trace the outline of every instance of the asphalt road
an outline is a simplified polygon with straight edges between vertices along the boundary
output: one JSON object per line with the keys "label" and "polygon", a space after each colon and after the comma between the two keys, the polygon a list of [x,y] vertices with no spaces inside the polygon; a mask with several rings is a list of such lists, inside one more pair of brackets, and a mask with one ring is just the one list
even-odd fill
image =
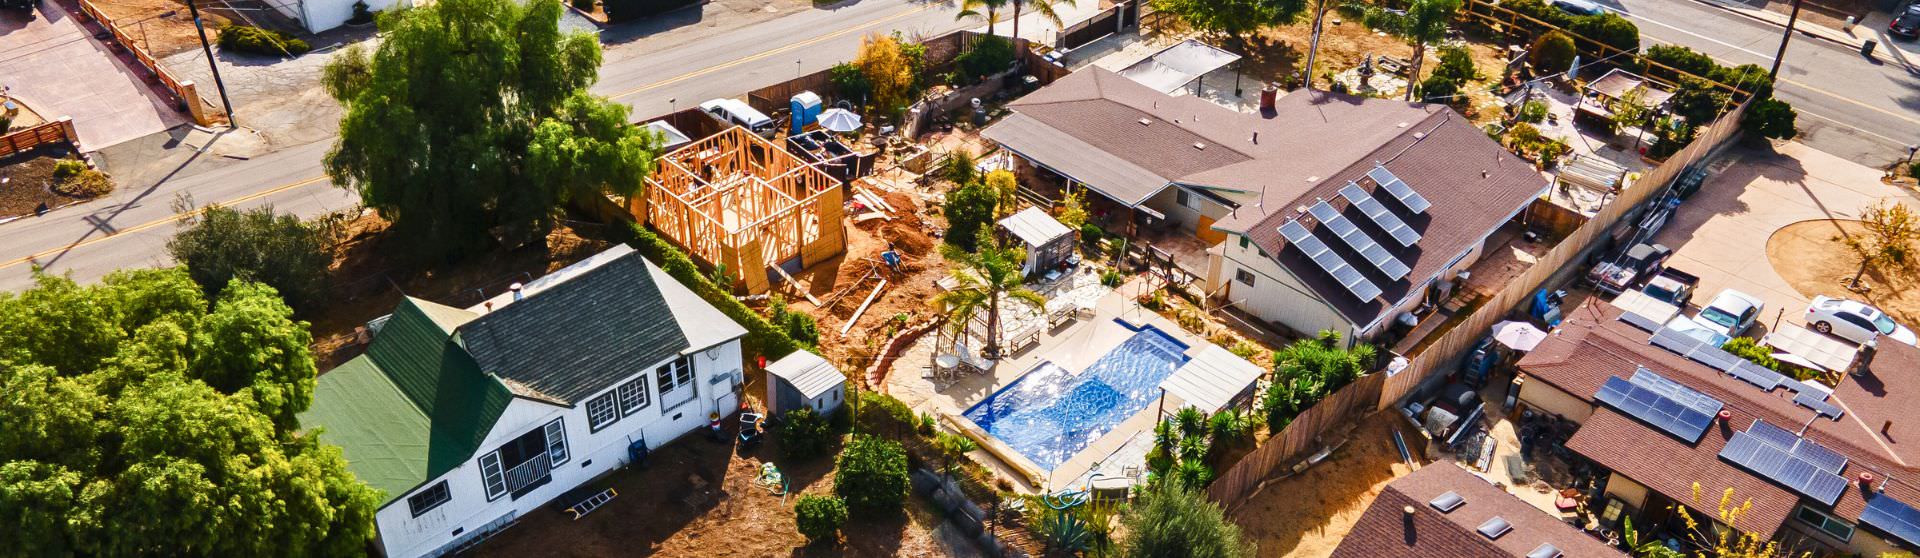
{"label": "asphalt road", "polygon": [[[1920,61],[1901,51],[1882,44],[1879,51],[1899,61],[1891,63],[1863,57],[1856,51],[1809,35],[1797,34],[1789,44],[1776,86],[1776,97],[1791,103],[1798,112],[1799,141],[1820,150],[1875,167],[1906,157],[1907,145],[1920,144],[1920,76]],[[1644,45],[1679,44],[1732,64],[1751,63],[1769,67],[1784,29],[1691,0],[1610,0],[1605,4],[1638,24]]]}
{"label": "asphalt road", "polygon": [[[308,216],[354,207],[358,198],[352,191],[334,187],[321,168],[321,159],[333,143],[328,140],[282,150],[247,161],[232,162],[203,157],[188,161],[169,176],[146,184],[125,184],[109,198],[0,225],[0,289],[17,290],[31,284],[31,267],[37,264],[56,274],[69,273],[76,281],[89,282],[120,268],[167,265],[165,245],[183,216],[173,208],[176,197],[186,194],[199,204],[216,203],[242,208],[270,204],[282,211]],[[930,36],[976,24],[955,20],[954,4],[899,0],[866,0],[829,9],[812,9],[664,46],[635,37],[610,37],[596,92],[633,106],[635,115],[656,115],[718,97],[733,96],[853,58],[864,35],[897,31],[907,36]]]}

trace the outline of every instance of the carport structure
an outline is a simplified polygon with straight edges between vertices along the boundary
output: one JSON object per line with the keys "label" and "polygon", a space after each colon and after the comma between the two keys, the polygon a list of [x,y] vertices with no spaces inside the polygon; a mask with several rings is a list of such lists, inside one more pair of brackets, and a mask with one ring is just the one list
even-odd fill
{"label": "carport structure", "polygon": [[738,125],[669,152],[657,159],[644,199],[629,201],[629,211],[704,263],[720,268],[751,295],[768,291],[771,268],[782,267],[789,274],[844,253],[843,194],[837,180]]}

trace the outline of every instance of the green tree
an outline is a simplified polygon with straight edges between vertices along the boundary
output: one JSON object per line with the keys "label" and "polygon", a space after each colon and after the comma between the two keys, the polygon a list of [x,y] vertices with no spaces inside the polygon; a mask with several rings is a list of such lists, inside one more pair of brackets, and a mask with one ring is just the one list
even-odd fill
{"label": "green tree", "polygon": [[1531,62],[1536,73],[1549,74],[1563,72],[1570,68],[1573,59],[1577,54],[1577,48],[1572,38],[1563,32],[1556,30],[1541,35],[1530,48]]}
{"label": "green tree", "polygon": [[1013,213],[1018,203],[1018,181],[1014,174],[1010,171],[1002,169],[993,171],[986,174],[982,182],[995,193],[997,199],[995,214],[996,219],[1005,217]]}
{"label": "green tree", "polygon": [[809,494],[800,498],[795,505],[796,525],[798,530],[811,544],[833,539],[847,519],[848,511],[844,501],[837,497]]}
{"label": "green tree", "polygon": [[1071,230],[1080,231],[1089,221],[1089,214],[1086,208],[1084,191],[1070,191],[1064,195],[1055,214],[1056,219]]}
{"label": "green tree", "polygon": [[908,490],[909,480],[907,457],[904,448],[898,443],[869,435],[855,435],[838,458],[834,487],[835,494],[844,499],[850,509],[864,513],[895,513],[900,511]]}
{"label": "green tree", "polygon": [[1202,492],[1178,483],[1161,482],[1149,487],[1123,520],[1127,536],[1123,543],[1123,556],[1130,558],[1241,558],[1258,554],[1252,542],[1243,540],[1239,527],[1228,521],[1221,509],[1207,499]]}
{"label": "green tree", "polygon": [[1021,268],[1025,261],[1025,250],[1015,247],[1005,247],[987,231],[981,231],[976,242],[977,251],[969,252],[950,244],[941,245],[940,251],[944,258],[955,265],[949,274],[958,284],[955,288],[940,292],[930,301],[933,307],[947,316],[949,330],[957,338],[965,335],[974,317],[983,310],[987,314],[986,341],[981,353],[988,358],[997,358],[1001,351],[1000,336],[1002,299],[1014,299],[1027,303],[1035,313],[1045,306],[1045,299],[1025,286]]}
{"label": "green tree", "polygon": [[977,248],[977,242],[983,232],[990,233],[999,203],[998,196],[992,189],[979,182],[972,182],[963,185],[949,192],[942,206],[942,211],[949,223],[944,238],[946,244],[970,251]]}
{"label": "green tree", "polygon": [[1451,81],[1458,86],[1482,78],[1467,48],[1459,45],[1446,45],[1439,48],[1439,61],[1431,75]]}
{"label": "green tree", "polygon": [[988,24],[987,35],[991,36],[995,34],[995,27],[999,20],[998,11],[1007,5],[1011,0],[962,0],[960,4],[961,10],[955,15],[955,19],[976,18],[984,19]]}
{"label": "green tree", "polygon": [[[1693,77],[1707,78],[1720,66],[1710,57],[1685,46],[1673,45],[1654,45],[1647,48],[1644,57],[1648,60],[1689,74]],[[1682,76],[1670,72],[1661,72],[1676,79]]]}
{"label": "green tree", "polygon": [[[1412,62],[1409,83],[1417,83],[1424,63],[1426,45],[1444,40],[1454,15],[1462,5],[1462,0],[1412,0],[1405,11],[1370,8],[1366,14],[1366,23],[1371,27],[1377,28],[1402,38],[1413,48]],[[1413,87],[1408,87],[1405,96],[1405,100],[1413,100]]]}
{"label": "green tree", "polygon": [[1798,113],[1786,102],[1768,98],[1754,100],[1741,119],[1741,128],[1747,133],[1765,138],[1786,140],[1791,139],[1796,135],[1795,122]]}
{"label": "green tree", "polygon": [[828,419],[807,406],[784,413],[784,418],[777,426],[782,453],[789,458],[798,459],[810,459],[825,452],[834,440],[834,428]]}
{"label": "green tree", "polygon": [[499,240],[513,246],[542,236],[571,197],[602,192],[631,196],[641,192],[659,144],[658,137],[628,123],[626,106],[588,94],[602,57],[596,37],[583,32],[562,33],[557,24],[562,8],[556,0],[445,0],[379,18],[383,38],[363,71],[351,57],[330,63],[326,76],[364,74],[364,78],[329,79],[326,84],[346,107],[338,140],[324,162],[336,183],[356,190],[364,203],[392,222],[390,233],[416,258],[448,259],[478,251]]}
{"label": "green tree", "polygon": [[1636,25],[1629,20],[1613,12],[1605,12],[1600,14],[1578,17],[1569,25],[1569,30],[1575,34],[1608,46],[1613,50],[1603,49],[1595,55],[1596,59],[1605,58],[1622,52],[1631,53],[1638,52],[1640,44],[1640,34]]}
{"label": "green tree", "polygon": [[306,409],[311,400],[317,373],[310,347],[312,339],[306,323],[292,320],[292,310],[285,305],[271,287],[257,283],[237,281],[227,288],[214,308],[200,323],[192,338],[192,368],[194,377],[225,394],[249,392],[258,409],[272,419],[278,428],[291,431],[299,426],[296,415]]}
{"label": "green tree", "polygon": [[1247,35],[1267,27],[1292,23],[1306,10],[1306,0],[1153,0],[1154,10],[1172,13],[1196,29],[1206,32],[1226,35],[1237,45],[1247,45]]}
{"label": "green tree", "polygon": [[938,175],[958,186],[964,186],[979,180],[980,174],[978,156],[970,150],[963,148],[959,148],[952,152],[942,161],[938,171]]}
{"label": "green tree", "polygon": [[1720,116],[1730,105],[1730,95],[1704,79],[1686,78],[1681,83],[1670,101],[1671,112],[1685,119],[1690,126],[1697,127],[1710,123]]}
{"label": "green tree", "polygon": [[966,85],[975,83],[986,77],[1008,69],[1014,61],[1016,53],[1012,41],[1001,37],[989,35],[981,38],[974,42],[967,51],[956,57],[955,62],[959,69],[959,73],[963,82],[955,85]]}
{"label": "green tree", "polygon": [[184,228],[167,243],[169,252],[202,288],[208,298],[213,298],[236,277],[272,285],[299,313],[311,313],[324,303],[327,275],[332,260],[322,231],[289,214],[276,214],[270,206],[243,211],[213,204],[182,223]]}

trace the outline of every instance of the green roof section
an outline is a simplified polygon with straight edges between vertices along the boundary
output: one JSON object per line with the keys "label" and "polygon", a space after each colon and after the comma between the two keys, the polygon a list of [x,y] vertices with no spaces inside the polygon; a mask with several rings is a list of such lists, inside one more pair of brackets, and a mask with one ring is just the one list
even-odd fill
{"label": "green roof section", "polygon": [[513,397],[502,382],[483,373],[468,353],[450,339],[453,322],[473,314],[407,297],[381,328],[367,353],[319,377],[312,407],[300,417],[303,425],[325,427],[325,438],[343,448],[350,468],[359,478],[387,492],[389,503],[424,482],[438,477],[471,458]]}

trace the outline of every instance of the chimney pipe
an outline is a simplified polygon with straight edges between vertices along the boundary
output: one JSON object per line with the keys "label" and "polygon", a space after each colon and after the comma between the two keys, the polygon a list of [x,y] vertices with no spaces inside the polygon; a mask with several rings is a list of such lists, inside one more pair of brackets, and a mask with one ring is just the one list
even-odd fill
{"label": "chimney pipe", "polygon": [[1889,432],[1892,424],[1892,420],[1885,420],[1882,427],[1880,431],[1883,436],[1890,436]]}
{"label": "chimney pipe", "polygon": [[523,289],[523,284],[516,282],[511,284],[509,288],[512,293],[512,300],[517,302],[524,298]]}
{"label": "chimney pipe", "polygon": [[1416,511],[1415,507],[1410,505],[1403,507],[1403,513],[1407,518],[1411,518],[1415,515]]}
{"label": "chimney pipe", "polygon": [[1861,344],[1857,352],[1849,372],[1852,376],[1861,377],[1871,373],[1871,364],[1877,352],[1877,335],[1866,342]]}
{"label": "chimney pipe", "polygon": [[493,309],[494,303],[493,301],[486,301],[484,304],[486,310],[489,312]]}

